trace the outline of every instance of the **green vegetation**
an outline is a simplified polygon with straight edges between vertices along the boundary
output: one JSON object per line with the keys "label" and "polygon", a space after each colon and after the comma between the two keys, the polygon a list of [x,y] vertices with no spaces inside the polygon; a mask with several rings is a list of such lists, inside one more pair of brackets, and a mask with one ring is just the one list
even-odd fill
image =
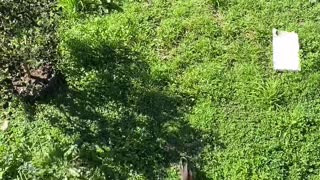
{"label": "green vegetation", "polygon": [[[0,81],[2,88],[0,89],[3,102],[7,103],[10,95],[5,91],[8,91],[8,81],[13,83],[11,84],[16,87],[19,85],[24,86],[18,90],[19,94],[33,94],[39,86],[34,85],[38,83],[34,81],[33,77],[43,80],[45,80],[40,77],[44,77],[44,73],[35,73],[34,70],[46,65],[56,63],[58,59],[58,44],[57,29],[59,13],[57,6],[56,7],[57,2],[48,0],[26,0],[22,2],[11,0],[7,0],[4,2],[0,2],[0,14],[1,18],[0,31],[0,52],[1,56],[0,63],[0,72],[1,74]],[[24,75],[26,75],[23,80]]]}
{"label": "green vegetation", "polygon": [[47,0],[28,0],[21,2],[10,0],[0,3],[1,21],[0,43],[1,47],[1,61],[0,65],[2,73],[6,73],[6,75],[14,76],[14,72],[19,71],[19,63],[27,64],[30,66],[52,61],[57,60],[57,41],[56,32],[58,14],[56,2]]}
{"label": "green vegetation", "polygon": [[[9,120],[9,130],[0,133],[0,179],[178,179],[178,163],[181,156],[189,158],[193,165],[198,179],[320,179],[320,93],[319,89],[320,81],[319,67],[320,63],[320,3],[305,0],[292,1],[234,0],[158,0],[137,2],[128,0],[110,2],[93,0],[59,0],[63,13],[58,32],[61,58],[55,65],[64,75],[67,83],[46,99],[29,104],[14,96],[4,101],[2,91],[0,103],[4,107],[0,111],[1,120]],[[272,31],[274,27],[283,30],[298,32],[301,40],[302,71],[298,73],[287,72],[279,73],[272,70]]]}

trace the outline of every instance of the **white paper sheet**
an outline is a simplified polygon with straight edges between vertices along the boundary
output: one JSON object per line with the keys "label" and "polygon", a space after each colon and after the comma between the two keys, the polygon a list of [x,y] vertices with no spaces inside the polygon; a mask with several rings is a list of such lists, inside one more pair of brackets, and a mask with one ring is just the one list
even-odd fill
{"label": "white paper sheet", "polygon": [[280,71],[286,71],[284,70],[293,71],[299,71],[301,70],[299,57],[299,41],[298,34],[291,32],[279,31],[275,29],[273,29],[273,59],[274,69]]}

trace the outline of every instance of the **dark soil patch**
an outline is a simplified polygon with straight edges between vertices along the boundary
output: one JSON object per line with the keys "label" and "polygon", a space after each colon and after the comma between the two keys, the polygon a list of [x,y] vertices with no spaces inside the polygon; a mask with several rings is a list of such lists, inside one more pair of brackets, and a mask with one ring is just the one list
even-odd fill
{"label": "dark soil patch", "polygon": [[57,70],[55,70],[52,64],[46,64],[36,69],[30,69],[31,76],[30,76],[22,69],[16,76],[12,78],[12,84],[13,90],[17,95],[21,97],[25,100],[29,102],[33,102],[41,98],[53,93],[59,86],[60,82],[64,82],[63,77]]}

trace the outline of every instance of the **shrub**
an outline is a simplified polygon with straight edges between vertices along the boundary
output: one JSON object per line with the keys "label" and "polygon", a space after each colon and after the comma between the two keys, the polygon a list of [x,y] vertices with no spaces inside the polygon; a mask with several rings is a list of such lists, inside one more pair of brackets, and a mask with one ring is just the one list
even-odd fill
{"label": "shrub", "polygon": [[58,40],[56,31],[57,29],[57,25],[58,9],[54,0],[6,0],[1,2],[0,3],[0,51],[1,55],[0,62],[0,71],[5,74],[6,78],[11,78],[19,74],[23,73],[22,70],[30,74],[29,68],[37,68],[43,64],[55,62],[58,58],[57,47]]}

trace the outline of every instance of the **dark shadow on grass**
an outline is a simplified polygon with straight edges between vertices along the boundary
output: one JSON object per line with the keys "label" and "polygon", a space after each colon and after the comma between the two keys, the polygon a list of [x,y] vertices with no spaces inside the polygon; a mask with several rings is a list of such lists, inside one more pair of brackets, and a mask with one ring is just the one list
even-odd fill
{"label": "dark shadow on grass", "polygon": [[227,9],[230,3],[231,3],[230,0],[212,0],[212,3],[214,10],[223,10]]}
{"label": "dark shadow on grass", "polygon": [[[69,77],[78,77],[85,74],[92,74],[85,77],[89,79],[79,88],[67,86],[51,103],[59,108],[68,122],[61,122],[58,117],[49,117],[53,126],[60,127],[67,135],[77,135],[78,139],[75,143],[79,150],[78,164],[89,169],[99,169],[107,179],[127,179],[132,172],[140,174],[150,179],[157,179],[165,177],[165,169],[174,163],[178,163],[181,155],[185,155],[189,157],[195,157],[201,150],[204,144],[201,137],[201,133],[192,128],[184,119],[185,107],[191,105],[187,97],[178,94],[174,95],[162,90],[150,81],[148,64],[137,54],[124,47],[111,47],[104,43],[94,47],[78,40],[73,40],[68,43],[73,60],[71,68],[66,67],[64,71]],[[201,179],[206,179],[204,174]]]}
{"label": "dark shadow on grass", "polygon": [[117,2],[105,0],[98,1],[86,0],[82,0],[78,2],[77,9],[80,13],[85,14],[93,15],[95,14],[100,15],[109,14],[113,12],[122,12],[123,10],[121,7],[121,2]]}

